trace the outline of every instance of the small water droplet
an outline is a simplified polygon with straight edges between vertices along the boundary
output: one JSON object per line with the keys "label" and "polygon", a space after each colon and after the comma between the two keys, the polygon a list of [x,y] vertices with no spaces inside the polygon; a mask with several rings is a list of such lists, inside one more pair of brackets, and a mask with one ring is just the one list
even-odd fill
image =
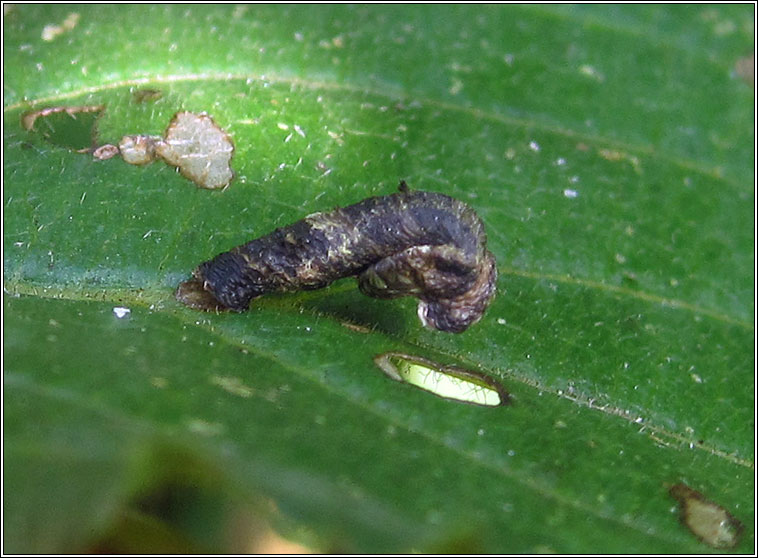
{"label": "small water droplet", "polygon": [[509,395],[501,384],[490,377],[478,372],[451,366],[443,366],[423,358],[406,354],[389,352],[376,356],[373,360],[381,370],[392,379],[412,385],[444,398],[484,406],[497,406],[506,404],[509,400]]}
{"label": "small water droplet", "polygon": [[124,307],[114,307],[113,310],[114,315],[118,318],[121,319],[128,316],[131,312],[132,311],[128,308]]}

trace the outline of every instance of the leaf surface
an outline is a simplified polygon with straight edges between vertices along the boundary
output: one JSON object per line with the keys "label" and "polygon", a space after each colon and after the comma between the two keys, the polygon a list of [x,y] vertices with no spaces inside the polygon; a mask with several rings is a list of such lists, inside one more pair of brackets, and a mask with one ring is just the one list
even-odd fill
{"label": "leaf surface", "polygon": [[[722,505],[747,526],[737,551],[753,547],[754,319],[752,92],[733,70],[752,45],[751,11],[745,6],[166,6],[23,6],[5,16],[4,228],[5,346],[5,524],[9,552],[58,551],[88,544],[131,495],[156,447],[178,447],[223,473],[235,492],[272,499],[283,514],[317,532],[324,547],[366,552],[464,548],[484,552],[708,552],[680,523],[668,487],[682,481]],[[318,211],[393,192],[402,178],[413,188],[443,192],[467,202],[482,216],[500,272],[498,296],[482,321],[459,336],[423,330],[415,315],[415,300],[367,300],[347,278],[322,291],[262,297],[244,314],[200,314],[175,303],[172,291],[201,261]],[[200,190],[162,162],[140,167],[75,152],[21,127],[22,114],[45,107],[101,104],[107,107],[96,121],[98,145],[135,133],[162,134],[176,111],[208,112],[235,141],[235,179],[225,191]],[[387,379],[372,359],[392,350],[476,370],[502,381],[515,400],[509,407],[484,408],[454,403]],[[47,24],[64,27],[51,41],[42,38]],[[64,28],[70,12],[80,14],[72,29]],[[113,307],[130,308],[121,319]]]}

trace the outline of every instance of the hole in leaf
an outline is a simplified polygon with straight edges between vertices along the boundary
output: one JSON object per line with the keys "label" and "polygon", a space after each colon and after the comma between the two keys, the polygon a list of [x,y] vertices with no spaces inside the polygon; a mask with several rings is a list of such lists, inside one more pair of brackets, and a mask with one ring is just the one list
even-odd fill
{"label": "hole in leaf", "polygon": [[105,107],[101,105],[87,105],[85,106],[70,106],[50,107],[36,111],[25,113],[22,117],[22,125],[25,129],[36,133],[50,143],[75,151],[90,151],[97,142],[97,120]]}

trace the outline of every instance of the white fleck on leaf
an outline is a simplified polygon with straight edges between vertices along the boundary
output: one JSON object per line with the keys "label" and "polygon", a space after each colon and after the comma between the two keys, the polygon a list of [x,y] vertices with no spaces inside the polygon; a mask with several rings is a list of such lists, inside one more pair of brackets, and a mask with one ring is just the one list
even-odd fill
{"label": "white fleck on leaf", "polygon": [[41,37],[43,41],[50,42],[59,36],[74,29],[78,23],[80,18],[80,14],[72,11],[64,20],[61,25],[53,24],[45,25],[42,31]]}
{"label": "white fleck on leaf", "polygon": [[121,319],[127,316],[131,313],[131,309],[124,307],[113,307],[113,312],[117,318]]}

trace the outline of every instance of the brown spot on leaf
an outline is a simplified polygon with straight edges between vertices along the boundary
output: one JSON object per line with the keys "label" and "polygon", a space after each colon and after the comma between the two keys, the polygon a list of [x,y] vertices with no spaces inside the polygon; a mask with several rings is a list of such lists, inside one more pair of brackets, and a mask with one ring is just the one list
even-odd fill
{"label": "brown spot on leaf", "polygon": [[715,548],[733,548],[738,542],[744,526],[722,507],[707,499],[699,492],[680,482],[669,489],[669,494],[680,502],[680,518],[682,522],[698,539]]}
{"label": "brown spot on leaf", "polygon": [[119,149],[117,146],[110,144],[104,144],[93,151],[92,155],[95,159],[100,160],[106,160],[111,158],[118,154],[119,154]]}
{"label": "brown spot on leaf", "polygon": [[191,308],[204,311],[215,312],[228,311],[229,309],[220,304],[212,294],[203,288],[203,282],[195,278],[192,278],[180,284],[175,293],[175,297],[178,301]]}
{"label": "brown spot on leaf", "polygon": [[144,165],[152,162],[155,158],[155,144],[163,140],[159,136],[137,135],[123,136],[119,143],[119,150],[124,161],[130,164],[137,165]]}
{"label": "brown spot on leaf", "polygon": [[371,329],[365,326],[356,324],[354,323],[341,321],[339,324],[346,328],[359,333],[366,334],[371,333]]}
{"label": "brown spot on leaf", "polygon": [[739,76],[750,86],[754,88],[755,84],[755,58],[753,53],[751,55],[738,59],[735,65],[735,70],[738,76]]}
{"label": "brown spot on leaf", "polygon": [[163,94],[161,90],[145,88],[146,89],[140,89],[133,91],[132,95],[134,102],[139,104],[146,103],[154,102],[162,98]]}

